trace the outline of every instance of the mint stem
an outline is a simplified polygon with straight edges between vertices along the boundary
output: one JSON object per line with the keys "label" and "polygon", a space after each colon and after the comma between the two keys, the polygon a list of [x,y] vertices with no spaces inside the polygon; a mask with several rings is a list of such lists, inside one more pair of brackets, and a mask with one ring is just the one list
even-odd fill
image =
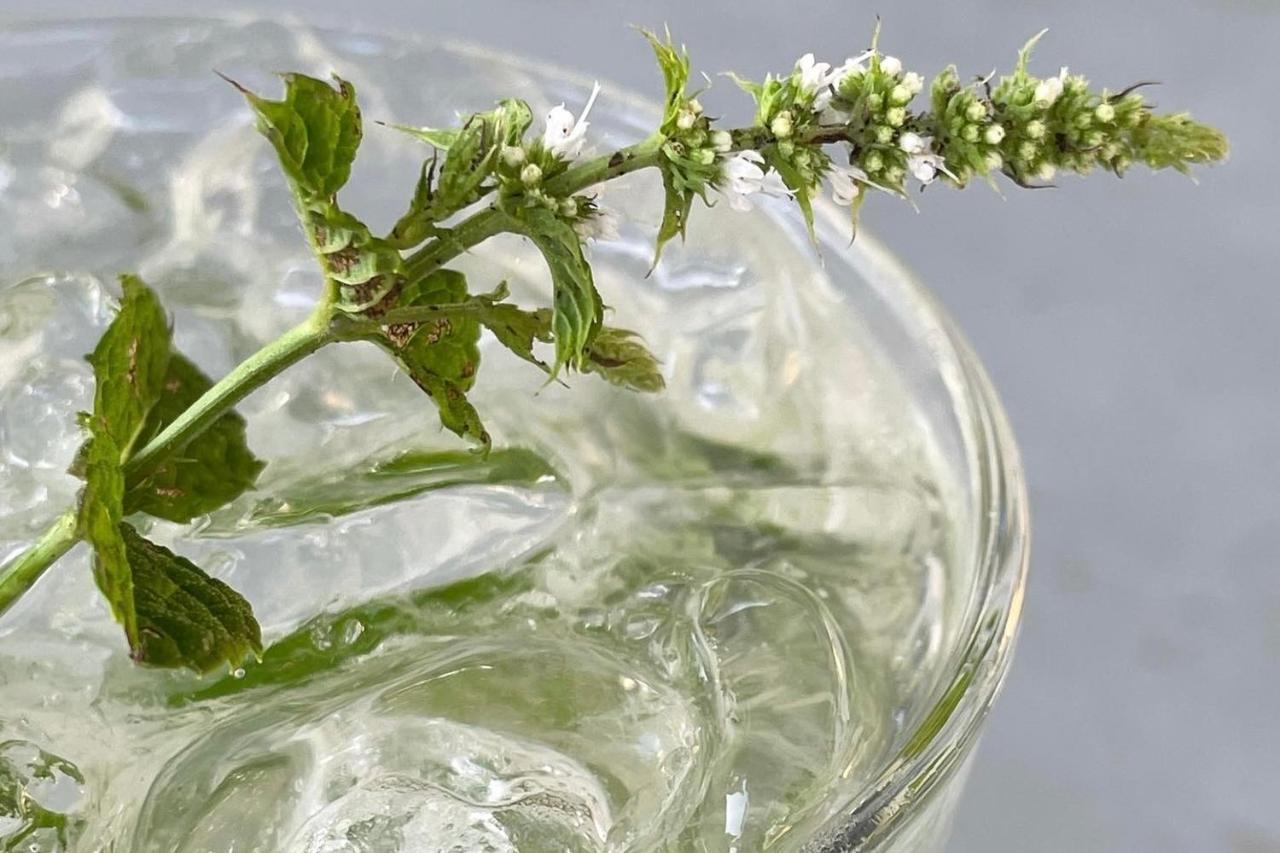
{"label": "mint stem", "polygon": [[[332,305],[325,300],[309,318],[259,350],[231,371],[132,457],[126,465],[126,473],[135,473],[155,465],[182,448],[248,395],[286,369],[327,344],[341,339],[335,323]],[[0,570],[0,614],[2,614],[42,576],[44,572],[80,539],[77,509],[70,509],[56,519],[33,545]]]}
{"label": "mint stem", "polygon": [[178,451],[249,394],[289,367],[326,345],[338,339],[333,322],[333,309],[327,304],[322,304],[308,319],[257,351],[220,380],[192,405],[128,460],[125,466],[126,476],[153,467],[174,452]]}
{"label": "mint stem", "polygon": [[79,539],[78,524],[78,513],[74,510],[69,510],[60,516],[30,548],[5,567],[0,575],[0,614],[6,612],[10,606],[34,584],[46,569],[73,547]]}
{"label": "mint stem", "polygon": [[[658,166],[663,156],[662,149],[667,140],[665,135],[657,133],[640,142],[578,164],[548,182],[545,190],[556,197],[567,197],[600,183],[643,169]],[[427,244],[406,258],[404,269],[405,278],[412,281],[424,277],[475,245],[506,230],[510,220],[500,210],[491,206],[462,221],[447,234]],[[770,133],[766,128],[750,127],[731,131],[733,150],[756,150],[773,141]],[[846,139],[847,131],[844,127],[818,127],[811,130],[800,141],[805,144],[832,143]]]}

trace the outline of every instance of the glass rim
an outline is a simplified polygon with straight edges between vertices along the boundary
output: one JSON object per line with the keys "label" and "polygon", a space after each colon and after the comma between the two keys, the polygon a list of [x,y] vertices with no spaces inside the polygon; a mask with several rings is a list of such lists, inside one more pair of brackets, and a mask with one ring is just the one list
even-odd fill
{"label": "glass rim", "polygon": [[[810,833],[803,849],[812,853],[870,850],[891,839],[946,778],[959,769],[973,748],[982,725],[1005,681],[1020,625],[1029,564],[1030,524],[1026,484],[1019,452],[1006,414],[982,364],[950,315],[912,272],[870,234],[861,231],[857,238],[868,261],[894,283],[892,289],[916,320],[925,319],[941,333],[929,341],[955,411],[972,414],[960,427],[974,498],[974,564],[977,597],[956,647],[963,650],[946,670],[929,711],[909,734],[904,746],[870,783]],[[506,52],[462,36],[430,36],[307,23],[293,15],[242,12],[123,15],[31,15],[4,23],[9,32],[82,25],[125,26],[206,22],[234,24],[262,21],[320,33],[341,33],[433,47],[469,58],[498,62],[515,69],[539,72],[588,89],[596,78],[553,61]],[[622,109],[638,109],[660,116],[660,104],[624,86],[610,87],[610,96]],[[824,201],[813,205],[819,229],[848,228],[847,213]]]}

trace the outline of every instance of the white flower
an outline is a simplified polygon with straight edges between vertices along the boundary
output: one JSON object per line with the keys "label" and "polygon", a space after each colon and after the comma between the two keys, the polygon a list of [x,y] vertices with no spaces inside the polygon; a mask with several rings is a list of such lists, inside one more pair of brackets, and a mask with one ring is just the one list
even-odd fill
{"label": "white flower", "polygon": [[922,153],[926,148],[927,144],[925,139],[912,131],[908,131],[901,134],[898,144],[900,149],[909,155]]}
{"label": "white flower", "polygon": [[907,72],[902,79],[902,83],[913,96],[920,93],[924,87],[924,81],[922,76],[915,72]]}
{"label": "white flower", "polygon": [[799,77],[798,84],[800,89],[806,94],[812,95],[818,92],[827,82],[830,65],[824,62],[815,62],[814,53],[807,53],[796,62],[794,72]]}
{"label": "white flower", "polygon": [[736,153],[724,159],[722,166],[721,178],[716,188],[727,197],[732,208],[741,211],[748,211],[753,208],[749,196],[758,193],[775,196],[790,194],[778,174],[768,169],[761,154],[753,149]]}
{"label": "white flower", "polygon": [[879,65],[881,72],[890,76],[897,76],[902,73],[903,66],[900,60],[893,56],[885,56],[881,58]]}
{"label": "white flower", "polygon": [[[848,77],[865,72],[864,62],[872,53],[868,51],[856,57],[849,57],[839,66],[833,69],[823,82],[814,100],[814,112],[822,112],[827,109],[833,97]],[[846,115],[844,121],[848,120]]]}
{"label": "white flower", "polygon": [[1068,70],[1065,66],[1060,69],[1059,75],[1041,80],[1035,88],[1033,98],[1038,105],[1045,107],[1052,105],[1062,94]]}
{"label": "white flower", "polygon": [[939,155],[928,153],[911,154],[907,159],[907,166],[913,176],[922,183],[927,185],[934,181],[939,172],[955,178],[946,168],[944,158]]}
{"label": "white flower", "polygon": [[576,221],[573,226],[575,232],[583,239],[593,239],[599,241],[607,241],[619,239],[619,218],[616,212],[609,208],[597,207],[593,213]]}
{"label": "white flower", "polygon": [[562,103],[553,108],[546,117],[546,124],[542,140],[545,147],[557,157],[571,160],[579,156],[585,142],[585,135],[590,123],[586,119],[601,89],[599,84],[595,82],[590,96],[580,115],[576,118]]}
{"label": "white flower", "polygon": [[832,168],[827,177],[831,186],[833,201],[838,205],[847,207],[852,205],[860,192],[859,182],[865,182],[868,177],[864,171],[855,167],[837,167]]}

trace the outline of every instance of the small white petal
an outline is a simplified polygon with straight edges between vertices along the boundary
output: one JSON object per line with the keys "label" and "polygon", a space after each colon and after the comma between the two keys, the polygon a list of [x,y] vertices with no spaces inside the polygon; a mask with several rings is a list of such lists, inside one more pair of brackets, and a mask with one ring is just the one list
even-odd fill
{"label": "small white petal", "polygon": [[926,141],[920,135],[910,131],[901,134],[899,138],[899,148],[907,154],[917,154],[923,152],[926,147]]}
{"label": "small white petal", "polygon": [[903,66],[900,60],[893,56],[884,56],[880,61],[880,71],[891,76],[897,76],[902,72]]}

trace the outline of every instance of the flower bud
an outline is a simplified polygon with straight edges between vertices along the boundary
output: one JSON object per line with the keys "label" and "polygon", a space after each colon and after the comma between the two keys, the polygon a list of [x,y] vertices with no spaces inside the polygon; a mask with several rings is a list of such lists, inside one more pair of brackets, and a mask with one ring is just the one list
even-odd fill
{"label": "flower bud", "polygon": [[894,86],[889,95],[890,102],[897,105],[904,105],[912,99],[913,94],[904,84],[899,84]]}
{"label": "flower bud", "polygon": [[1094,111],[1094,115],[1098,121],[1105,123],[1111,123],[1115,118],[1115,108],[1109,103],[1104,102],[1098,105]]}
{"label": "flower bud", "polygon": [[712,132],[710,136],[710,143],[712,148],[717,152],[722,153],[726,153],[732,149],[732,135],[727,131],[720,130]]}
{"label": "flower bud", "polygon": [[701,165],[711,165],[715,160],[715,152],[707,148],[699,148],[692,151],[691,158],[697,163]]}
{"label": "flower bud", "polygon": [[1041,140],[1045,135],[1046,131],[1046,127],[1044,123],[1038,120],[1033,120],[1026,125],[1024,131],[1027,137],[1033,140]]}
{"label": "flower bud", "polygon": [[895,132],[894,128],[887,125],[877,125],[874,130],[875,140],[881,144],[889,144],[893,139]]}
{"label": "flower bud", "polygon": [[902,167],[895,164],[890,166],[885,170],[884,175],[886,181],[891,184],[898,184],[905,178],[905,171]]}
{"label": "flower bud", "polygon": [[522,170],[520,174],[521,182],[527,187],[535,187],[541,182],[542,176],[542,171],[540,167],[532,163],[528,163]]}
{"label": "flower bud", "polygon": [[699,101],[695,98],[689,100],[686,106],[695,116],[703,114],[703,107]]}
{"label": "flower bud", "polygon": [[873,110],[879,110],[883,105],[883,96],[878,93],[872,93],[867,96],[867,105]]}
{"label": "flower bud", "polygon": [[578,206],[576,201],[572,198],[566,198],[559,201],[558,210],[561,216],[568,217],[576,217],[578,214]]}
{"label": "flower bud", "polygon": [[1050,181],[1056,176],[1056,168],[1052,163],[1045,162],[1038,168],[1037,175],[1042,181]]}
{"label": "flower bud", "polygon": [[902,83],[912,95],[917,94],[923,90],[924,86],[924,81],[922,76],[915,72],[909,72],[904,75]]}
{"label": "flower bud", "polygon": [[1018,148],[1018,154],[1019,158],[1025,161],[1031,161],[1035,159],[1039,152],[1039,146],[1032,142],[1028,141],[1023,141]]}
{"label": "flower bud", "polygon": [[978,101],[973,101],[965,108],[965,117],[970,121],[977,122],[987,117],[987,109],[985,105]]}
{"label": "flower bud", "polygon": [[877,151],[870,151],[864,158],[862,164],[864,169],[868,172],[878,172],[883,168],[884,164],[881,154]]}
{"label": "flower bud", "polygon": [[977,142],[980,136],[980,130],[977,124],[969,124],[964,127],[960,137],[968,142]]}
{"label": "flower bud", "polygon": [[786,138],[790,136],[793,128],[791,115],[789,111],[783,111],[773,118],[770,124],[770,130],[777,138]]}
{"label": "flower bud", "polygon": [[681,130],[688,130],[692,128],[696,120],[696,115],[692,112],[686,109],[681,109],[678,114],[676,120],[676,126]]}
{"label": "flower bud", "polygon": [[988,171],[998,171],[1003,167],[1004,161],[1002,155],[997,151],[989,151],[985,158],[985,165]]}
{"label": "flower bud", "polygon": [[881,72],[890,76],[896,76],[902,73],[903,67],[901,62],[898,58],[891,56],[884,56],[880,61],[880,68]]}
{"label": "flower bud", "polygon": [[893,107],[886,111],[885,115],[885,119],[888,124],[893,127],[900,127],[906,122],[906,110],[902,107]]}
{"label": "flower bud", "polygon": [[983,138],[986,143],[993,145],[999,144],[1005,138],[1005,130],[1000,124],[991,124],[983,131]]}
{"label": "flower bud", "polygon": [[505,164],[511,167],[518,166],[524,162],[526,158],[526,154],[523,148],[519,146],[503,146],[500,154],[501,158]]}

